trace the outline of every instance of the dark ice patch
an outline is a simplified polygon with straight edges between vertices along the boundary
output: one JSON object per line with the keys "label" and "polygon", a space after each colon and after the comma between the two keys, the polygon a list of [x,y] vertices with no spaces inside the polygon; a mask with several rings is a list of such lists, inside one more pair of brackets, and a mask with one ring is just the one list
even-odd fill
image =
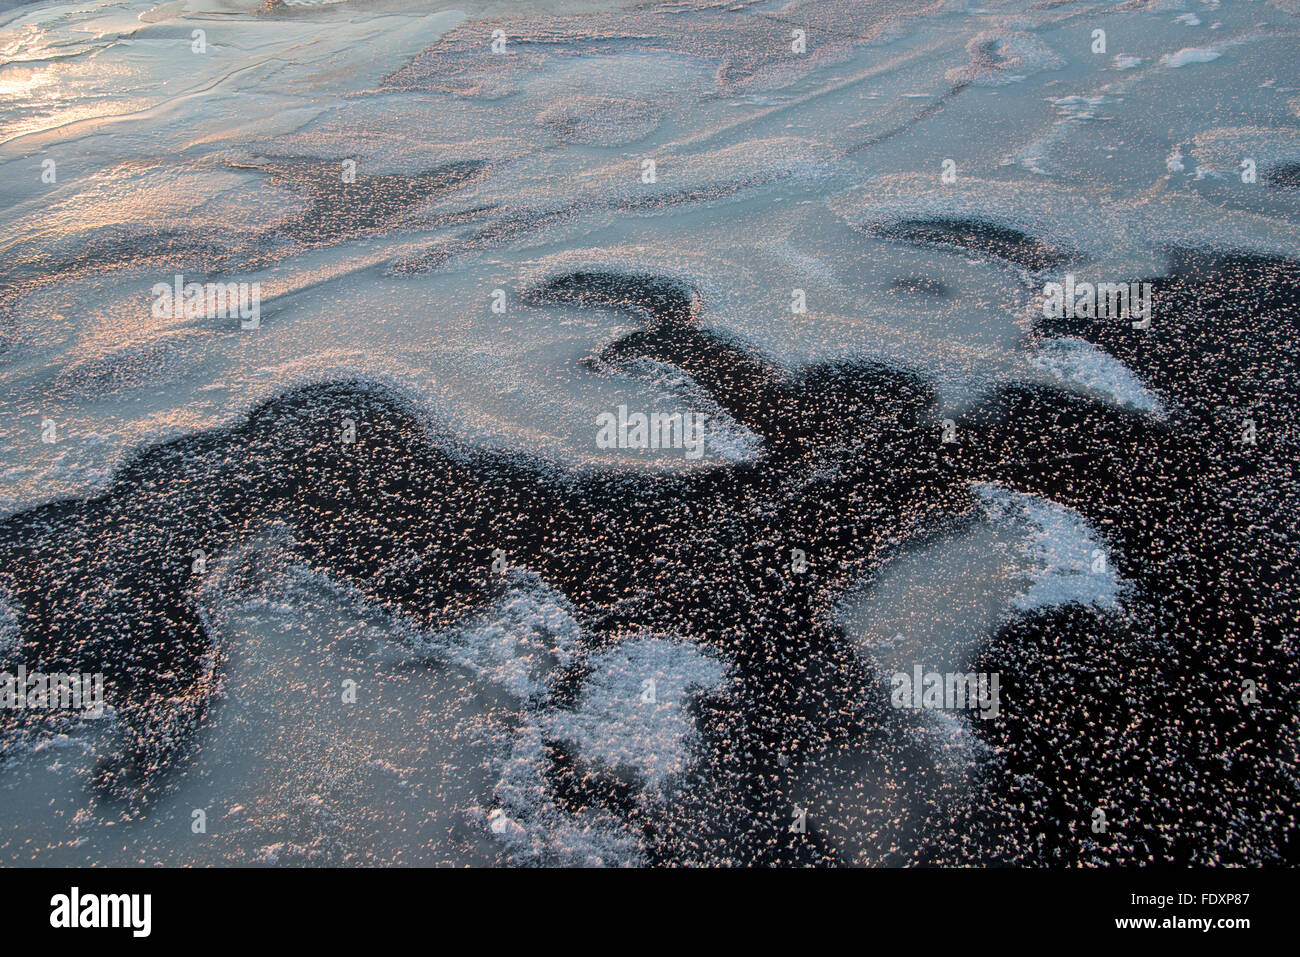
{"label": "dark ice patch", "polygon": [[1078,258],[1074,253],[1053,246],[1039,238],[1013,227],[987,220],[970,218],[936,218],[905,220],[869,227],[869,231],[881,237],[926,246],[947,247],[999,258],[1028,270],[1037,271],[1060,267]]}

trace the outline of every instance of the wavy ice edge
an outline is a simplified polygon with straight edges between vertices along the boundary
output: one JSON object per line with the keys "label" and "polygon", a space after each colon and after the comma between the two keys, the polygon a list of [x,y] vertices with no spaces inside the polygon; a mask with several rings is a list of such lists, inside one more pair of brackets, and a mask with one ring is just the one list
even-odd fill
{"label": "wavy ice edge", "polygon": [[1017,550],[1018,558],[1024,562],[1024,586],[1013,599],[1014,609],[1027,612],[1073,603],[1091,606],[1103,611],[1118,611],[1123,592],[1122,582],[1107,557],[1108,551],[1099,535],[1077,511],[1038,496],[1019,492],[992,483],[978,483],[972,489],[988,518],[992,521],[1010,525],[1024,532],[1025,537]]}
{"label": "wavy ice edge", "polygon": [[1030,365],[1071,386],[1106,398],[1117,406],[1134,408],[1161,418],[1167,413],[1163,403],[1123,362],[1089,342],[1077,338],[1069,337],[1042,341],[1028,359]]}
{"label": "wavy ice edge", "polygon": [[[918,664],[928,671],[971,671],[982,646],[1014,617],[1074,603],[1105,614],[1121,612],[1126,586],[1109,561],[1104,541],[1079,512],[1036,495],[1018,492],[993,482],[972,485],[976,508],[969,524],[894,556],[870,581],[848,592],[834,614],[862,662],[887,684],[895,673],[910,673]],[[973,734],[970,716],[923,712],[912,729],[917,741],[952,766],[977,762],[985,752]]]}
{"label": "wavy ice edge", "polygon": [[[820,142],[840,144],[833,124],[820,121],[838,117],[838,112],[821,113],[823,99],[833,111],[836,85],[846,81],[832,65],[841,62],[838,41],[835,56],[825,59],[821,36],[793,73],[803,77],[814,66],[829,83],[815,87],[813,99],[799,100],[807,91],[797,85],[770,99],[764,109],[780,108],[772,122],[761,116],[745,116],[741,128],[709,112],[708,99],[723,89],[713,70],[726,56],[696,51],[689,55],[666,47],[587,51],[577,46],[583,34],[580,26],[562,19],[554,23],[555,36],[564,40],[536,61],[513,57],[492,58],[468,43],[463,53],[474,65],[474,76],[513,72],[517,101],[493,100],[501,121],[483,128],[476,119],[483,102],[470,93],[446,98],[395,93],[388,87],[373,88],[382,62],[390,69],[414,51],[437,50],[452,44],[431,39],[463,17],[390,19],[383,22],[409,29],[373,31],[361,20],[323,25],[300,19],[291,23],[230,19],[210,36],[230,65],[246,65],[267,52],[302,45],[302,51],[279,68],[288,83],[271,98],[275,109],[266,109],[254,80],[216,87],[201,100],[186,101],[193,109],[182,135],[206,146],[195,154],[197,163],[216,164],[215,168],[138,167],[137,139],[145,134],[162,136],[164,147],[177,144],[163,113],[98,129],[94,142],[107,161],[115,158],[124,178],[105,177],[105,168],[81,178],[61,179],[56,190],[37,192],[15,186],[13,195],[25,198],[35,236],[60,243],[64,254],[75,259],[80,241],[73,242],[64,232],[82,219],[108,216],[112,229],[138,217],[137,203],[107,203],[105,197],[131,195],[153,183],[146,205],[168,210],[167,222],[183,225],[193,205],[186,198],[204,197],[213,204],[200,219],[229,223],[232,233],[246,228],[249,214],[237,215],[239,204],[255,198],[255,219],[291,200],[265,182],[253,190],[247,171],[235,176],[221,165],[233,159],[246,160],[246,152],[285,150],[288,154],[322,156],[363,155],[362,170],[417,169],[438,162],[483,155],[494,160],[491,172],[471,198],[455,193],[440,200],[450,212],[464,212],[465,203],[495,196],[510,206],[534,190],[541,210],[564,209],[577,198],[595,209],[574,215],[598,218],[612,197],[654,203],[676,192],[700,189],[708,196],[716,187],[768,183],[833,171],[867,179],[866,191],[879,191],[881,205],[896,200],[895,215],[916,215],[917,210],[929,205],[936,215],[978,215],[994,221],[1021,222],[1053,242],[1094,258],[1111,253],[1106,243],[1116,238],[1115,262],[1124,272],[1112,278],[1124,279],[1159,268],[1151,252],[1163,244],[1190,236],[1194,243],[1281,252],[1300,248],[1300,235],[1283,223],[1239,215],[1230,216],[1197,198],[1167,196],[1131,201],[1121,179],[1111,179],[1112,191],[1092,191],[1077,184],[1054,188],[1063,197],[1059,203],[1031,183],[1012,181],[999,185],[995,200],[951,200],[956,191],[936,188],[933,175],[916,174],[916,192],[891,196],[890,178],[869,179],[876,170],[889,168],[888,161],[912,162],[887,154],[863,168]],[[22,473],[10,472],[0,493],[0,508],[17,508],[56,495],[77,494],[102,485],[118,455],[117,446],[140,446],[149,440],[187,432],[226,421],[229,406],[214,415],[190,405],[170,420],[163,414],[135,425],[94,420],[136,414],[135,402],[149,387],[143,383],[153,370],[153,351],[98,353],[77,335],[79,323],[73,323],[62,369],[50,368],[55,383],[111,375],[128,365],[141,367],[140,377],[122,390],[131,403],[94,403],[69,439],[80,447],[58,462]],[[1059,115],[1048,118],[1048,137],[1087,121],[1084,106],[1105,93],[1109,86],[1060,97],[1071,74],[1037,76],[1028,68],[1039,54],[1051,54],[1047,45],[1059,45],[1052,15],[1027,14],[1003,19],[999,9],[981,12],[978,28],[960,17],[913,18],[907,25],[938,45],[915,64],[917,77],[908,87],[944,86],[943,71],[962,60],[963,44],[974,43],[968,54],[984,56],[984,41],[994,44],[989,66],[1000,74],[1030,77],[1016,86],[1039,103],[1041,93],[1049,93]],[[128,29],[125,18],[89,7],[53,20],[42,5],[22,14],[12,24],[45,24],[45,42],[76,35],[75,49],[93,52],[105,64],[123,58],[149,78],[169,81],[176,72],[175,60],[164,55],[170,34],[157,30],[141,32],[131,43],[112,43],[112,31]],[[267,361],[272,351],[240,353],[216,370],[206,356],[217,353],[196,337],[193,347],[179,340],[160,351],[159,373],[169,378],[209,377],[190,392],[191,397],[219,391],[222,381],[237,381],[243,372],[265,362],[267,379],[304,370],[308,379],[314,366],[332,365],[335,354],[341,357],[336,368],[350,377],[376,375],[374,359],[355,358],[345,349],[320,349],[296,364],[280,357]],[[552,143],[539,140],[537,120],[579,92],[590,98],[572,102],[574,112],[552,116],[563,125],[601,115],[592,93],[602,103],[608,103],[638,131],[652,116],[663,125],[662,138],[647,142],[645,150],[614,151],[582,149],[556,153]],[[727,293],[725,282],[708,282],[709,257],[679,256],[684,272],[692,274],[709,309],[708,321],[716,325],[756,311],[743,294]],[[316,329],[321,341],[345,341],[330,324],[328,296],[284,296],[284,322],[302,315],[302,326],[293,330],[293,347],[312,340],[306,331]],[[499,444],[510,444],[512,433],[532,449],[527,421],[484,412],[483,419],[470,426]],[[820,275],[817,263],[834,263],[841,249],[821,247],[814,240],[807,249],[794,249],[789,270],[833,285],[834,276]],[[740,287],[778,289],[793,284],[756,264],[743,275],[734,256],[726,265]],[[404,137],[370,130],[375,121],[400,108],[401,127],[426,130],[433,119],[439,120],[437,143],[430,144],[427,137]],[[441,396],[417,389],[418,363],[393,362],[392,380],[402,380],[426,403],[437,402],[454,393],[459,384],[446,386]],[[1168,71],[1154,68],[1160,50],[1134,48],[1153,69],[1124,73],[1121,78],[1137,86]],[[565,422],[547,421],[537,429],[537,443],[553,453],[569,436],[560,432]],[[660,160],[660,175],[657,184],[640,183],[636,160],[644,154]],[[959,190],[964,194],[987,192],[997,180],[968,178],[963,164]],[[627,233],[592,240],[587,219],[580,242],[609,242],[611,248],[629,249]],[[1244,61],[1249,42],[1241,44],[1242,56],[1227,56],[1205,74],[1214,77]],[[625,44],[621,21],[601,24],[595,33],[602,41],[613,35]],[[235,402],[256,401],[273,393],[259,383],[236,396]],[[72,151],[84,152],[86,142],[74,128],[58,135]],[[567,241],[546,230],[538,238],[540,248],[548,252]],[[789,97],[795,97],[810,123],[787,117]],[[226,111],[236,102],[245,125],[231,128]],[[328,85],[313,82],[326,58],[332,66]],[[30,432],[24,423],[14,441],[4,451],[26,445]],[[685,115],[683,103],[707,116],[703,124],[692,123]],[[1023,157],[1041,168],[1051,168],[1037,148]],[[21,40],[24,55],[40,55],[39,42]],[[129,11],[158,9],[155,3],[129,3],[121,7]],[[872,104],[863,102],[865,122],[879,119]],[[1139,98],[1131,95],[1119,113],[1132,113]],[[206,63],[196,78],[208,82],[214,63]],[[513,346],[493,344],[491,351],[510,355]],[[509,252],[504,255],[504,271],[517,270]],[[621,185],[610,193],[604,189],[611,174]],[[389,341],[376,348],[375,353],[395,354]],[[1007,103],[1016,90],[1005,88],[997,93]],[[1236,49],[1230,37],[1213,49]],[[1027,103],[1018,100],[1011,113],[1018,116]],[[389,302],[380,299],[372,309],[387,310]],[[969,39],[975,29],[984,38],[977,43]],[[1029,118],[1026,135],[1034,136],[1033,118]],[[573,456],[575,442],[559,452]],[[649,253],[646,262],[668,262]],[[80,30],[84,23],[96,24],[96,30]],[[795,205],[784,203],[781,218]],[[849,278],[853,269],[845,268],[840,279]],[[83,98],[73,89],[69,102]],[[634,251],[619,256],[634,262]],[[349,290],[349,300],[365,299]],[[1011,139],[1019,139],[1021,130],[1015,128]],[[347,317],[356,326],[365,319]],[[1015,63],[1017,58],[1025,59],[1025,69]],[[67,206],[71,198],[79,201],[75,208]],[[1037,207],[1051,211],[1039,216]],[[274,335],[269,325],[265,340]],[[681,22],[694,23],[687,14]],[[172,89],[160,82],[158,90]]]}
{"label": "wavy ice edge", "polygon": [[676,365],[642,357],[630,361],[613,363],[597,359],[594,363],[595,370],[648,382],[666,398],[692,412],[707,416],[707,426],[704,431],[704,447],[721,461],[728,463],[752,462],[762,456],[763,438],[741,424],[686,372]]}
{"label": "wavy ice edge", "polygon": [[[394,640],[409,650],[414,660],[429,657],[465,670],[522,701],[547,691],[550,677],[574,662],[582,639],[582,630],[567,599],[528,569],[507,569],[503,589],[486,607],[448,628],[431,632],[394,609],[377,607],[356,588],[324,571],[294,562],[286,529],[270,531],[264,541],[272,543],[273,561],[288,561],[275,577],[268,593],[239,597],[233,593],[223,572],[206,589],[215,614],[228,614],[232,609],[269,608],[292,616],[296,605],[310,603],[321,591],[335,597],[360,617],[380,614]],[[258,550],[257,544],[243,547],[244,556]],[[227,568],[239,561],[239,554],[227,558]]]}
{"label": "wavy ice edge", "polygon": [[1196,178],[1202,178],[1206,175],[1230,176],[1239,173],[1242,159],[1249,156],[1264,174],[1278,167],[1300,164],[1300,130],[1249,126],[1251,127],[1224,127],[1207,130],[1194,137],[1189,153],[1197,160]]}

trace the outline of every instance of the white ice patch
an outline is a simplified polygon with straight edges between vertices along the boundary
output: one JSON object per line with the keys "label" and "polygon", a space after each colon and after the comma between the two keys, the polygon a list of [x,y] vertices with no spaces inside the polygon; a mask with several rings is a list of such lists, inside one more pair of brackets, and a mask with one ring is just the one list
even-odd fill
{"label": "white ice patch", "polygon": [[166,21],[183,15],[186,11],[188,0],[171,0],[171,2],[164,3],[142,12],[137,16],[140,21],[146,23],[157,23]]}
{"label": "white ice patch", "polygon": [[1028,25],[1015,20],[1005,26],[981,32],[969,41],[966,48],[972,59],[967,65],[949,71],[947,77],[954,82],[967,82],[982,86],[995,86],[1014,82],[1043,71],[1061,69],[1067,61],[1039,37],[1022,29]]}
{"label": "white ice patch", "polygon": [[[959,530],[892,558],[867,586],[850,591],[836,615],[864,664],[887,684],[895,674],[911,674],[918,664],[927,672],[964,673],[973,670],[982,646],[1012,617],[1074,602],[1105,612],[1117,610],[1123,591],[1096,533],[1077,512],[1037,496],[1016,492],[993,483],[973,486],[977,504],[976,520]],[[911,733],[935,766],[955,771],[979,761],[982,752],[971,730],[972,715],[923,711]]]}
{"label": "white ice patch", "polygon": [[1189,48],[1181,49],[1175,53],[1163,55],[1160,59],[1160,64],[1172,68],[1179,68],[1191,64],[1207,63],[1219,58],[1223,52],[1212,48]]}
{"label": "white ice patch", "polygon": [[[854,43],[840,41],[823,33],[821,39],[806,53],[794,59],[760,67],[752,73],[742,75],[734,80],[729,76],[725,77],[728,91],[738,94],[743,93],[753,95],[764,92],[769,92],[787,87],[818,69],[850,59],[854,52]],[[879,37],[884,40],[884,31],[880,31]]]}
{"label": "white ice patch", "polygon": [[692,697],[699,692],[717,690],[727,673],[723,663],[686,642],[660,637],[631,638],[610,650],[600,653],[589,662],[590,674],[584,683],[575,710],[550,713],[548,727],[555,738],[571,743],[583,760],[611,769],[630,769],[654,791],[663,791],[669,779],[687,770],[696,733],[695,721],[688,708]]}
{"label": "white ice patch", "polygon": [[565,810],[556,805],[546,776],[551,766],[548,742],[562,742],[593,770],[636,779],[632,800],[644,813],[662,814],[675,780],[692,765],[699,734],[689,706],[698,693],[719,691],[728,674],[726,666],[688,641],[657,636],[633,637],[592,657],[574,709],[538,708],[529,712],[529,720],[520,728],[495,790],[497,805],[482,811],[482,824],[500,840],[517,861],[591,866],[644,864],[641,834],[621,816],[597,805]]}
{"label": "white ice patch", "polygon": [[782,238],[759,244],[755,249],[773,257],[786,271],[808,276],[829,287],[839,290],[844,288],[833,267],[818,257],[802,251],[793,244],[789,238]]}
{"label": "white ice patch", "polygon": [[1134,408],[1158,416],[1163,416],[1165,411],[1163,404],[1124,363],[1085,340],[1071,337],[1042,341],[1028,360],[1030,364],[1069,385],[1105,397],[1118,406]]}
{"label": "white ice patch", "polygon": [[512,569],[507,572],[509,584],[506,592],[490,609],[443,633],[418,635],[415,644],[445,658],[504,689],[517,698],[525,699],[544,690],[550,675],[572,663],[581,635],[581,630],[566,599],[535,575],[523,570]]}
{"label": "white ice patch", "polygon": [[1115,96],[1099,95],[1092,96],[1075,94],[1067,96],[1051,98],[1051,102],[1060,116],[1066,120],[1087,120],[1096,119],[1098,111],[1104,105],[1116,102]]}
{"label": "white ice patch", "polygon": [[982,646],[1005,622],[1016,615],[1074,601],[1103,610],[1114,609],[1123,592],[1108,560],[1098,564],[1099,537],[1079,514],[1061,505],[992,484],[975,485],[976,519],[960,529],[895,556],[866,584],[848,592],[836,615],[861,656],[886,681],[895,673],[910,673],[917,664],[939,672],[971,671]]}
{"label": "white ice patch", "polygon": [[1037,496],[1014,491],[992,483],[979,483],[972,488],[990,520],[1017,528],[1025,535],[1015,551],[1022,570],[1022,587],[1014,600],[1014,607],[1024,612],[1076,602],[1106,611],[1117,610],[1122,593],[1122,587],[1099,536],[1078,513],[1071,509]]}
{"label": "white ice patch", "polygon": [[[562,184],[571,202],[583,205],[645,204],[649,206],[670,201],[682,194],[723,197],[738,189],[751,188],[793,178],[807,178],[828,172],[835,154],[825,145],[803,138],[785,136],[748,141],[732,146],[698,152],[675,149],[658,151],[652,156],[615,161],[595,169],[580,171]],[[557,185],[553,179],[503,184],[481,190],[481,198],[506,204],[528,204],[543,210],[555,202]],[[654,162],[652,181],[647,161]]]}
{"label": "white ice patch", "polygon": [[1138,9],[1153,14],[1175,12],[1186,9],[1186,0],[1130,0],[1130,2],[1123,4],[1121,8],[1130,9]]}

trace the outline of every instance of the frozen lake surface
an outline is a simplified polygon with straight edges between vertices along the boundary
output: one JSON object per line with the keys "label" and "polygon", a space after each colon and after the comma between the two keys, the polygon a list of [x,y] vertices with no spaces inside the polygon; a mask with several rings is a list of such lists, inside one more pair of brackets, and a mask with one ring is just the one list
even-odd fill
{"label": "frozen lake surface", "polygon": [[[208,0],[0,4],[0,671],[103,673],[107,717],[0,704],[0,862],[8,864],[1092,864],[1300,862],[1296,828],[1300,492],[1295,466],[1300,287],[1300,11],[1288,0],[1131,0],[1122,4],[867,0],[635,3]],[[900,680],[924,673],[998,676],[996,709],[894,700]],[[191,299],[188,284],[238,291],[244,313]]]}

